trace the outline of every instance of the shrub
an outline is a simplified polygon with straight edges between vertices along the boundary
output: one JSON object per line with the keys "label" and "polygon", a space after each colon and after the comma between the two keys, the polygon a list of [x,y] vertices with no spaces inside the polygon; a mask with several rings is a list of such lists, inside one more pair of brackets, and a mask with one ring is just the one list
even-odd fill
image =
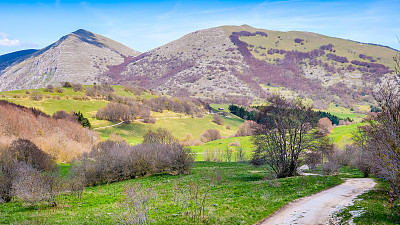
{"label": "shrub", "polygon": [[10,147],[9,152],[12,158],[18,161],[21,161],[33,166],[35,168],[42,171],[47,170],[53,170],[56,166],[55,162],[51,156],[40,149],[32,142],[30,140],[22,139],[17,140],[13,141]]}
{"label": "shrub", "polygon": [[330,134],[333,128],[332,122],[326,117],[320,119],[317,126],[318,126],[318,133],[321,135],[325,136]]}
{"label": "shrub", "polygon": [[33,204],[36,204],[44,201],[48,203],[52,206],[57,206],[57,197],[62,191],[62,184],[57,172],[41,173],[37,170],[32,167],[28,164],[20,163],[17,168],[16,172],[15,177],[12,184],[12,195],[16,197],[16,198],[25,202],[29,202]]}
{"label": "shrub", "polygon": [[84,152],[88,151],[100,138],[97,133],[88,129],[84,129],[76,120],[50,118],[50,116],[36,109],[31,109],[4,101],[0,101],[0,115],[8,115],[6,116],[0,116],[0,134],[6,134],[11,139],[16,139],[20,138],[29,140],[45,152],[56,158],[57,161],[64,162],[69,162],[72,158],[80,156]]}
{"label": "shrub", "polygon": [[322,169],[323,173],[327,175],[332,174],[338,171],[341,166],[341,165],[336,162],[332,161],[328,161],[330,162],[327,162],[322,165]]}
{"label": "shrub", "polygon": [[253,121],[247,120],[239,127],[239,128],[235,135],[235,137],[247,136],[251,136],[256,134],[257,127],[257,123]]}
{"label": "shrub", "polygon": [[12,187],[12,183],[15,177],[16,165],[16,160],[11,157],[8,153],[8,149],[4,146],[0,146],[0,203],[4,202],[8,202],[11,201],[12,197],[12,192],[11,194]]}
{"label": "shrub", "polygon": [[74,165],[72,169],[75,174],[85,180],[85,184],[90,186],[105,183],[115,182],[142,176],[149,174],[167,172],[176,175],[190,172],[193,162],[193,156],[190,154],[189,149],[179,144],[168,144],[150,143],[131,146],[125,141],[115,141],[107,140],[93,147],[91,151],[80,159],[78,163]]}
{"label": "shrub", "polygon": [[46,92],[53,92],[54,90],[54,86],[49,84],[49,86],[48,84],[44,90]]}
{"label": "shrub", "polygon": [[69,82],[62,82],[61,85],[62,83],[62,87],[67,88],[71,88],[72,86],[73,85]]}
{"label": "shrub", "polygon": [[85,94],[88,96],[94,97],[97,96],[101,96],[105,97],[110,95],[114,92],[114,88],[110,85],[109,84],[99,85],[94,84],[92,87],[88,87]]}
{"label": "shrub", "polygon": [[152,211],[157,210],[157,206],[156,201],[158,196],[156,196],[155,192],[151,188],[145,189],[138,185],[132,186],[127,186],[124,191],[125,198],[121,206],[122,212],[120,217],[120,221],[124,224],[144,224],[142,225],[153,223],[151,222],[156,222],[155,218],[152,218],[151,213]]}
{"label": "shrub", "polygon": [[56,112],[52,115],[52,118],[57,119],[62,119],[74,122],[78,122],[78,117],[76,115],[65,112],[67,111],[61,110]]}
{"label": "shrub", "polygon": [[90,100],[90,97],[86,96],[72,96],[72,99],[81,101]]}
{"label": "shrub", "polygon": [[205,131],[201,134],[200,139],[203,142],[207,142],[215,140],[221,139],[221,136],[218,130],[216,129],[210,129]]}
{"label": "shrub", "polygon": [[213,114],[213,117],[212,122],[213,122],[219,125],[223,125],[224,124],[224,120],[223,119],[220,115],[216,114]]}
{"label": "shrub", "polygon": [[126,105],[119,103],[109,102],[105,108],[99,109],[96,115],[97,118],[112,121],[128,121],[133,120],[135,115],[132,115],[131,112],[130,107]]}
{"label": "shrub", "polygon": [[322,156],[320,152],[312,151],[306,153],[305,162],[309,167],[311,171],[314,171],[317,165],[321,163],[322,161]]}
{"label": "shrub", "polygon": [[56,87],[55,90],[57,93],[62,93],[66,90],[61,87]]}
{"label": "shrub", "polygon": [[172,144],[178,144],[179,142],[179,140],[171,134],[168,130],[161,128],[160,128],[156,131],[149,130],[144,136],[143,144],[167,144],[165,145]]}
{"label": "shrub", "polygon": [[35,101],[39,101],[43,99],[44,95],[38,90],[33,90],[30,94],[30,98]]}
{"label": "shrub", "polygon": [[84,91],[84,88],[82,84],[76,83],[78,84],[72,84],[72,87],[73,91],[77,92]]}

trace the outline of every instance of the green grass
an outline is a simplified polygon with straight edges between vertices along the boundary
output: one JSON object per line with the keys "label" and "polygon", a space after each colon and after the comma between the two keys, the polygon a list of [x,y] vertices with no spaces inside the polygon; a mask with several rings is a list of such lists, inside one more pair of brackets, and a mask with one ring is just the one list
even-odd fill
{"label": "green grass", "polygon": [[390,185],[385,181],[381,179],[374,179],[377,183],[374,189],[357,197],[357,199],[354,204],[343,209],[336,215],[341,219],[341,224],[345,224],[349,222],[352,218],[351,212],[358,211],[362,212],[360,216],[353,218],[353,223],[362,225],[375,224],[383,225],[400,224],[400,205],[395,205],[391,209],[388,203],[389,198],[388,193],[390,189]]}
{"label": "green grass", "polygon": [[[238,129],[243,122],[243,120],[239,118],[224,118],[224,125],[218,125],[212,122],[212,116],[207,115],[202,118],[193,118],[184,114],[180,114],[181,117],[160,117],[160,115],[156,116],[157,120],[155,124],[146,124],[139,122],[133,122],[129,124],[122,124],[118,126],[104,129],[97,130],[103,138],[107,137],[113,133],[117,134],[126,139],[130,143],[134,144],[142,142],[143,137],[148,130],[155,130],[159,128],[163,128],[169,130],[176,138],[182,139],[186,134],[190,133],[195,139],[199,139],[201,134],[208,129],[215,129],[219,130],[222,136],[228,136],[234,134]],[[231,128],[229,129],[226,128],[226,124],[229,124]]]}
{"label": "green grass", "polygon": [[333,143],[342,148],[346,145],[352,143],[352,138],[353,132],[355,132],[357,131],[357,127],[363,125],[363,123],[357,123],[359,124],[354,124],[343,126],[339,126],[333,129],[332,133],[331,133],[330,137],[333,142]]}
{"label": "green grass", "polygon": [[107,101],[102,100],[98,100],[82,101],[70,99],[62,99],[58,100],[54,99],[44,99],[40,101],[33,101],[28,98],[18,98],[16,99],[9,99],[8,101],[21,105],[28,107],[33,107],[38,109],[50,115],[60,110],[65,110],[63,111],[69,112],[73,111],[78,112],[78,111],[82,112],[85,117],[91,118],[95,114],[97,110],[107,105]]}
{"label": "green grass", "polygon": [[82,198],[77,198],[73,196],[65,196],[59,199],[59,206],[54,208],[43,207],[39,211],[37,206],[33,206],[19,202],[13,202],[0,205],[0,224],[30,224],[37,220],[44,221],[48,224],[113,224],[118,223],[119,207],[123,197],[124,187],[132,185],[139,185],[145,190],[151,187],[151,191],[158,199],[151,198],[149,203],[156,205],[158,217],[153,209],[150,215],[151,222],[158,224],[194,224],[198,222],[189,217],[183,207],[188,203],[193,203],[193,199],[184,198],[189,194],[188,189],[197,190],[201,199],[206,195],[204,206],[205,210],[204,217],[199,221],[211,224],[253,224],[269,215],[284,205],[295,199],[314,193],[343,182],[337,177],[312,176],[296,177],[274,180],[262,180],[268,174],[264,168],[256,168],[250,165],[235,163],[222,163],[196,162],[191,175],[173,176],[165,174],[94,187],[86,188]]}
{"label": "green grass", "polygon": [[[227,113],[231,112],[229,110],[229,104],[210,104],[211,108],[216,112],[229,112]],[[224,108],[224,110],[220,110],[217,108]]]}
{"label": "green grass", "polygon": [[251,156],[253,151],[252,143],[251,141],[251,137],[249,136],[245,136],[247,137],[234,137],[223,139],[216,140],[209,142],[206,143],[200,146],[191,146],[192,151],[197,154],[196,155],[196,161],[200,161],[204,160],[203,156],[203,152],[207,150],[222,150],[222,151],[228,147],[232,148],[235,152],[237,147],[230,147],[229,144],[234,143],[235,143],[236,139],[240,144],[240,148],[241,146],[245,152],[247,156]]}

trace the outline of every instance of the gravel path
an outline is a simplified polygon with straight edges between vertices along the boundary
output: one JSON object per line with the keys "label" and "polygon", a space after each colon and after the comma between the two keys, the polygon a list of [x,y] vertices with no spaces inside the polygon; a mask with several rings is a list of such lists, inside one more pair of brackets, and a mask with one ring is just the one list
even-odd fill
{"label": "gravel path", "polygon": [[346,179],[345,183],[312,195],[297,200],[285,206],[260,223],[262,225],[290,225],[294,224],[303,225],[314,225],[329,224],[329,220],[334,212],[339,210],[345,206],[352,204],[355,197],[373,188],[376,184],[371,178],[359,178],[355,179]]}

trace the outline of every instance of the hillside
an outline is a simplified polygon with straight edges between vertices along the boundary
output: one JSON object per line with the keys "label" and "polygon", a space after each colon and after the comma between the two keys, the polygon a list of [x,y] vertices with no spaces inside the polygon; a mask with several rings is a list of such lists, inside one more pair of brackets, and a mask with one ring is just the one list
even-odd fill
{"label": "hillside", "polygon": [[123,84],[131,83],[169,95],[198,97],[216,103],[231,103],[246,105],[253,103],[262,104],[267,94],[273,92],[281,93],[289,97],[300,97],[314,104],[315,108],[327,110],[331,105],[340,106],[359,112],[365,112],[370,110],[369,106],[374,102],[370,89],[378,82],[381,77],[393,73],[393,56],[399,52],[387,47],[330,37],[314,33],[296,31],[284,32],[259,29],[244,25],[242,26],[225,26],[196,31],[165,45],[141,54],[119,43],[102,36],[83,30],[79,30],[63,37],[53,44],[39,51],[17,57],[19,54],[12,54],[11,60],[0,61],[5,68],[0,71],[0,91],[44,87],[48,84],[58,84],[64,81],[86,84],[100,83]]}
{"label": "hillside", "polygon": [[26,49],[28,50],[23,50],[10,53],[6,54],[0,56],[0,72],[6,68],[14,63],[22,61],[29,57],[34,53],[38,51],[39,50],[33,49]]}
{"label": "hillside", "polygon": [[[64,88],[64,93],[52,92],[45,92],[43,88],[37,90],[44,95],[42,100],[35,101],[30,98],[30,93],[34,90],[19,90],[4,92],[0,92],[0,100],[4,100],[27,107],[31,107],[40,110],[49,115],[53,115],[57,111],[62,110],[69,112],[73,111],[78,112],[82,112],[85,117],[89,119],[92,126],[95,130],[103,139],[107,139],[111,134],[116,134],[126,139],[129,143],[134,144],[142,142],[144,136],[148,130],[155,130],[162,128],[169,130],[173,135],[182,140],[190,133],[191,139],[187,140],[194,142],[198,140],[204,131],[210,129],[218,129],[221,135],[227,137],[236,133],[236,132],[243,123],[243,120],[231,114],[230,117],[223,117],[224,125],[218,125],[212,121],[213,117],[206,112],[202,115],[189,115],[183,112],[175,112],[165,109],[161,111],[155,111],[151,109],[150,114],[155,119],[155,123],[144,123],[138,118],[132,121],[128,124],[123,123],[116,126],[111,126],[119,123],[119,121],[109,121],[100,119],[95,116],[98,111],[106,106],[110,101],[102,97],[90,97],[85,95],[85,91],[79,91],[75,92],[72,88]],[[139,95],[128,91],[122,86],[117,85],[113,85],[114,92],[113,93],[114,99],[128,99],[131,103],[134,102],[147,101],[151,99],[160,99],[167,96],[160,96],[148,91],[145,91]],[[175,102],[180,102],[182,99],[173,98]],[[94,86],[87,85],[86,90]],[[229,130],[226,126],[229,125]],[[148,108],[146,106],[141,108]]]}
{"label": "hillside", "polygon": [[314,33],[293,31],[289,32],[283,32],[258,29],[244,25],[242,26],[226,26],[197,31],[165,45],[140,55],[111,71],[110,77],[115,82],[123,83],[127,81],[133,81],[143,86],[165,93],[171,94],[175,93],[207,98],[216,101],[247,103],[264,97],[269,91],[269,87],[282,87],[295,92],[296,96],[311,98],[317,102],[316,106],[320,108],[327,108],[331,102],[348,107],[358,103],[362,105],[366,101],[371,103],[370,89],[382,76],[393,73],[392,58],[398,51],[386,47],[329,37]]}
{"label": "hillside", "polygon": [[63,37],[56,42],[32,54],[26,59],[13,64],[0,71],[0,91],[31,88],[39,88],[44,87],[49,84],[58,85],[62,82],[67,81],[85,84],[92,84],[95,82],[102,83],[106,81],[101,75],[107,71],[109,66],[116,65],[123,63],[125,59],[140,54],[137,51],[105,37],[81,29]]}

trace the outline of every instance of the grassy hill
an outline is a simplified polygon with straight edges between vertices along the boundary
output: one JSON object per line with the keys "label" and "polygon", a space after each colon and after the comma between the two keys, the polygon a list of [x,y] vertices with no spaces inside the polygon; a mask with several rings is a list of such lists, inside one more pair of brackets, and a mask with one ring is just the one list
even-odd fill
{"label": "grassy hill", "polygon": [[[83,91],[75,92],[70,88],[63,88],[66,90],[62,93],[54,93],[45,92],[44,89],[38,89],[45,97],[39,101],[34,101],[30,99],[26,90],[20,90],[5,92],[0,92],[0,99],[4,99],[8,101],[28,107],[34,107],[50,115],[60,110],[80,112],[89,119],[92,125],[101,136],[102,138],[107,139],[113,133],[121,136],[126,139],[129,143],[136,144],[141,142],[144,135],[148,130],[154,130],[160,128],[164,128],[170,131],[175,136],[182,140],[189,133],[196,139],[200,138],[201,133],[209,129],[216,129],[220,131],[221,135],[227,137],[235,133],[243,122],[243,120],[231,114],[229,118],[223,117],[224,125],[218,125],[212,122],[212,115],[206,115],[202,118],[193,117],[182,113],[177,113],[169,111],[165,111],[162,113],[152,112],[152,116],[156,117],[156,123],[152,124],[148,124],[137,121],[112,127],[101,129],[96,129],[99,128],[109,126],[117,123],[104,120],[100,120],[94,117],[97,111],[107,105],[108,101],[92,99],[86,100],[74,100],[85,95]],[[132,93],[124,90],[124,86],[113,85],[115,95],[122,96],[148,98],[155,98],[156,96],[148,92],[143,93],[141,96],[136,96]],[[229,129],[225,128],[227,124],[231,127]],[[29,93],[34,90],[28,90]]]}

